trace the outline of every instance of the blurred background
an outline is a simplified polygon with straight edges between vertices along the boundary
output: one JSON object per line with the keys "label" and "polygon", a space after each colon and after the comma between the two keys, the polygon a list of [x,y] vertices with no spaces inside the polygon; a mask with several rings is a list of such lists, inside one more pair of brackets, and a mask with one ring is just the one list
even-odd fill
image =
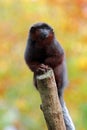
{"label": "blurred background", "polygon": [[40,109],[41,100],[39,94],[36,90],[33,85],[33,81],[32,79],[33,75],[28,68],[25,63],[24,58],[24,53],[26,45],[27,38],[30,26],[36,22],[45,22],[49,24],[54,28],[56,36],[59,41],[65,50],[67,62],[68,75],[69,79],[69,84],[65,92],[64,96],[66,103],[76,127],[76,130],[87,130],[87,0],[72,0],[74,1],[66,0],[52,0],[54,1],[48,0],[0,0],[0,58],[0,130],[47,130],[43,114]]}

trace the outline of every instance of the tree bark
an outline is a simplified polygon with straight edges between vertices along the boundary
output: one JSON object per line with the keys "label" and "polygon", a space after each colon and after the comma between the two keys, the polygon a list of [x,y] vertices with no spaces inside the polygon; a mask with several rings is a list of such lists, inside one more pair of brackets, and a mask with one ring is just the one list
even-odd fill
{"label": "tree bark", "polygon": [[58,91],[57,89],[55,80],[53,70],[51,69],[49,70],[45,73],[41,75],[39,75],[37,76],[37,80],[38,90],[40,94],[42,102],[41,109],[43,111],[44,117],[46,121],[48,129],[49,130],[66,130],[64,121],[63,117],[62,110],[59,100],[58,95]]}

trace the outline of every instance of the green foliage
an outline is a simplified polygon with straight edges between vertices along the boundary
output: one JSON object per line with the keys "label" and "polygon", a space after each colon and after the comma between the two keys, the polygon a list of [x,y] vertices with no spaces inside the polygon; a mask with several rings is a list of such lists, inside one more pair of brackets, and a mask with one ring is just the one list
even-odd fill
{"label": "green foliage", "polygon": [[87,129],[87,108],[87,104],[82,104],[81,110],[82,114],[81,113],[82,117],[82,120],[81,120],[84,128],[86,128],[85,130]]}

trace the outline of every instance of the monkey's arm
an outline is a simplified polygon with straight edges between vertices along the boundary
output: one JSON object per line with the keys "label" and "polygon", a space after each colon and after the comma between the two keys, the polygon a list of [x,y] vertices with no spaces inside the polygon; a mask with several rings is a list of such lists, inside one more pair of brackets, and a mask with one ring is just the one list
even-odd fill
{"label": "monkey's arm", "polygon": [[45,66],[43,62],[41,63],[38,59],[37,61],[38,54],[36,53],[35,55],[34,52],[35,51],[33,47],[32,49],[32,45],[31,47],[28,41],[27,45],[24,56],[24,58],[26,62],[26,63],[32,72],[33,70],[34,73],[38,73],[41,69],[41,71],[47,70],[48,66],[46,64]]}
{"label": "monkey's arm", "polygon": [[32,45],[33,45],[30,39],[29,38],[27,44],[26,49],[24,54],[24,58],[26,63],[27,64],[31,71],[35,72],[39,66],[41,64],[35,60],[34,60],[33,56],[34,57],[32,53],[33,53],[33,49]]}
{"label": "monkey's arm", "polygon": [[28,47],[26,47],[26,49],[24,57],[26,63],[30,69],[31,71],[35,72],[39,66],[40,64],[40,63],[34,60],[33,59],[29,52]]}

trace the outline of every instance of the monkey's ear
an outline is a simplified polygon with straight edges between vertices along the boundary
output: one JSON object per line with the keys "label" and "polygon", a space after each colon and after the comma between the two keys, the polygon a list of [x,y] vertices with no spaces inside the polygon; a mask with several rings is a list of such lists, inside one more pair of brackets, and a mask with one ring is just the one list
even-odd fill
{"label": "monkey's ear", "polygon": [[37,30],[36,29],[35,27],[31,27],[30,30],[31,33],[33,33]]}

